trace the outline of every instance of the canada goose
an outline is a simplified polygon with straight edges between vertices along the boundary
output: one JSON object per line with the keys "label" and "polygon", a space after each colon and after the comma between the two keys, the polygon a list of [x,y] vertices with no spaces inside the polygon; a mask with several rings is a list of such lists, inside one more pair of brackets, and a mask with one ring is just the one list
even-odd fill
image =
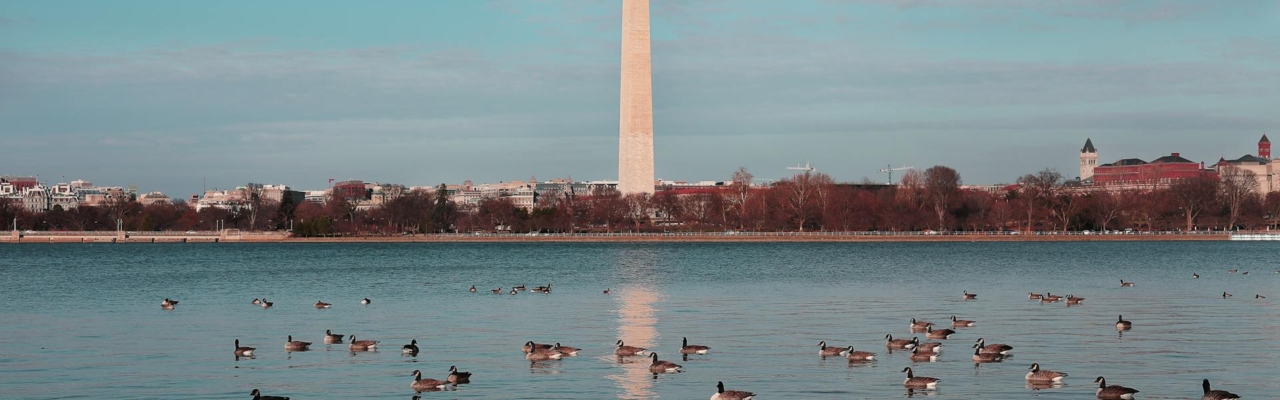
{"label": "canada goose", "polygon": [[828,346],[825,341],[820,341],[819,347],[820,347],[819,355],[823,357],[832,356],[842,356],[846,354],[846,350],[844,347]]}
{"label": "canada goose", "polygon": [[415,355],[419,353],[419,349],[416,343],[416,339],[412,339],[410,344],[404,345],[402,348],[402,354],[410,354]]}
{"label": "canada goose", "polygon": [[1041,299],[1043,297],[1041,294],[1030,292],[1028,292],[1028,299],[1035,300]]}
{"label": "canada goose", "polygon": [[469,290],[469,292],[473,293],[477,292],[477,287],[476,289],[475,285],[472,285]]}
{"label": "canada goose", "polygon": [[512,290],[517,290],[522,291],[526,290],[526,285],[523,284],[518,286],[513,286]]}
{"label": "canada goose", "polygon": [[658,354],[655,352],[650,355],[652,360],[648,370],[653,374],[670,373],[677,373],[681,371],[682,366],[668,361],[658,359]]}
{"label": "canada goose", "polygon": [[1002,356],[1000,353],[982,353],[983,348],[977,344],[973,344],[974,352],[972,359],[975,362],[983,363],[990,362],[997,362],[1001,360]]}
{"label": "canada goose", "polygon": [[371,304],[371,300],[367,298],[363,298],[361,301],[362,306],[363,305],[366,305]]}
{"label": "canada goose", "polygon": [[491,290],[492,294],[502,294],[502,288],[500,287]]}
{"label": "canada goose", "polygon": [[327,329],[325,334],[324,343],[329,344],[338,344],[342,343],[343,339],[346,336],[342,334],[332,334],[331,330]]}
{"label": "canada goose", "polygon": [[1075,305],[1080,303],[1086,298],[1080,297],[1075,297],[1072,295],[1068,295],[1066,298],[1066,304],[1069,305]]}
{"label": "canada goose", "polygon": [[314,306],[318,309],[330,308],[331,307],[331,303],[326,303],[322,301],[317,301]]}
{"label": "canada goose", "polygon": [[1249,271],[1245,271],[1241,273],[1244,275],[1248,275],[1249,273]]}
{"label": "canada goose", "polygon": [[261,300],[257,298],[256,298],[252,300],[252,304],[255,305],[259,305],[261,304]]}
{"label": "canada goose", "polygon": [[686,337],[682,337],[682,346],[680,352],[682,354],[700,354],[704,355],[709,353],[710,347],[701,345],[689,345]]}
{"label": "canada goose", "polygon": [[1228,293],[1224,291],[1222,295],[1222,296],[1224,299],[1230,297],[1234,296],[1233,295]]}
{"label": "canada goose", "polygon": [[580,350],[579,348],[568,346],[563,346],[557,342],[551,349],[559,352],[567,356],[577,356],[577,354]]}
{"label": "canada goose", "polygon": [[1126,282],[1122,279],[1120,280],[1121,284],[1120,287],[1131,287],[1135,285],[1135,283],[1131,281],[1130,282]]}
{"label": "canada goose", "polygon": [[969,300],[976,299],[977,295],[978,294],[974,294],[967,292],[967,290],[965,290],[963,296],[964,300]]}
{"label": "canada goose", "polygon": [[522,350],[524,353],[528,353],[536,349],[551,349],[555,346],[551,344],[540,344],[530,341],[523,345]]}
{"label": "canada goose", "polygon": [[168,298],[166,298],[161,302],[161,307],[164,309],[173,309],[176,304],[178,304],[178,301],[172,300]]}
{"label": "canada goose", "polygon": [[286,343],[284,348],[288,351],[307,351],[312,343],[310,342],[297,341],[293,341],[291,335],[289,335]]}
{"label": "canada goose", "polygon": [[1123,331],[1126,330],[1130,330],[1132,326],[1131,322],[1123,319],[1122,315],[1120,315],[1116,323],[1116,328]]}
{"label": "canada goose", "polygon": [[875,357],[875,353],[862,351],[854,351],[853,346],[849,346],[845,351],[846,357],[849,361],[867,361],[874,360]]}
{"label": "canada goose", "polygon": [[914,377],[912,368],[908,367],[901,371],[906,373],[906,378],[903,383],[905,387],[921,389],[935,389],[940,380],[936,378],[928,377]]}
{"label": "canada goose", "polygon": [[415,370],[412,375],[414,376],[414,380],[411,384],[411,388],[418,392],[447,389],[450,384],[450,382],[426,378],[426,379],[422,378],[420,370]]}
{"label": "canada goose", "polygon": [[931,325],[927,330],[927,338],[934,339],[949,339],[956,332],[951,329],[942,329],[934,330]]}
{"label": "canada goose", "polygon": [[541,345],[536,345],[531,341],[526,343],[525,348],[529,349],[525,357],[526,359],[531,361],[556,360],[561,359],[564,354],[558,351],[553,350],[549,348],[542,348]]}
{"label": "canada goose", "polygon": [[371,340],[356,340],[355,335],[349,335],[349,349],[352,351],[367,351],[376,350],[377,344],[380,342]]}
{"label": "canada goose", "polygon": [[1051,293],[1047,292],[1046,292],[1041,301],[1044,302],[1057,302],[1061,300],[1062,296],[1052,295]]}
{"label": "canada goose", "polygon": [[616,344],[615,355],[622,357],[635,356],[648,356],[648,349],[631,346],[626,346],[622,340],[618,340]]}
{"label": "canada goose", "polygon": [[1233,273],[1233,274],[1238,272],[1238,269],[1229,269],[1228,271],[1229,273]]}
{"label": "canada goose", "polygon": [[939,354],[934,352],[926,352],[917,347],[911,350],[911,354],[909,358],[913,361],[922,362],[933,362],[937,361]]}
{"label": "canada goose", "polygon": [[980,347],[983,353],[990,353],[1003,355],[1007,355],[1014,347],[1004,344],[996,343],[987,345],[983,337],[976,340],[976,346]]}
{"label": "canada goose", "polygon": [[1099,399],[1121,399],[1126,400],[1133,399],[1134,394],[1139,392],[1138,390],[1116,385],[1107,386],[1104,377],[1099,376],[1094,382],[1099,384],[1096,395]]}
{"label": "canada goose", "polygon": [[446,380],[452,384],[465,384],[470,383],[470,378],[473,373],[467,372],[462,372],[458,371],[456,366],[451,366],[449,375]]}
{"label": "canada goose", "polygon": [[1255,299],[1265,299],[1266,297],[1259,294],[1255,294]]}
{"label": "canada goose", "polygon": [[1038,363],[1033,363],[1025,377],[1025,380],[1036,382],[1046,382],[1061,383],[1062,381],[1069,374],[1053,371],[1045,370],[1041,370]]}
{"label": "canada goose", "polygon": [[975,321],[971,320],[958,320],[955,315],[951,316],[952,326],[955,327],[971,327],[975,325]]}
{"label": "canada goose", "polygon": [[717,392],[710,397],[710,400],[754,400],[755,393],[750,392],[733,390],[727,391],[725,389],[722,381],[718,381],[717,386]]}
{"label": "canada goose", "polygon": [[1219,390],[1211,390],[1210,383],[1207,379],[1204,379],[1202,383],[1203,393],[1201,400],[1238,400],[1240,396],[1230,392]]}
{"label": "canada goose", "polygon": [[540,293],[549,292],[551,287],[551,283],[549,282],[547,286],[539,286],[532,289],[532,292],[536,293]]}
{"label": "canada goose", "polygon": [[603,294],[605,294],[607,295],[611,293],[611,288],[606,288],[608,289],[603,290]]}
{"label": "canada goose", "polygon": [[289,397],[275,396],[263,396],[258,389],[253,389],[250,394],[253,396],[253,400],[289,400]]}
{"label": "canada goose", "polygon": [[1196,273],[1193,273],[1193,279],[1198,279],[1199,277],[1200,276]]}
{"label": "canada goose", "polygon": [[235,355],[240,356],[249,357],[253,356],[253,351],[254,353],[255,348],[251,347],[244,347],[240,346],[238,338],[235,341]]}
{"label": "canada goose", "polygon": [[918,340],[913,338],[913,343],[915,348],[919,348],[922,352],[926,352],[939,353],[943,347],[943,343],[934,342],[918,343]]}
{"label": "canada goose", "polygon": [[511,289],[511,290],[509,294],[512,295],[516,295],[518,293],[516,289],[515,288]]}
{"label": "canada goose", "polygon": [[935,325],[931,322],[925,321],[912,318],[910,321],[912,330],[925,330],[928,326]]}
{"label": "canada goose", "polygon": [[272,307],[274,303],[272,302],[267,301],[267,299],[263,298],[261,299],[260,305],[263,309]]}
{"label": "canada goose", "polygon": [[886,334],[886,346],[891,349],[910,349],[915,347],[917,345],[912,340],[900,339],[894,339],[891,334]]}

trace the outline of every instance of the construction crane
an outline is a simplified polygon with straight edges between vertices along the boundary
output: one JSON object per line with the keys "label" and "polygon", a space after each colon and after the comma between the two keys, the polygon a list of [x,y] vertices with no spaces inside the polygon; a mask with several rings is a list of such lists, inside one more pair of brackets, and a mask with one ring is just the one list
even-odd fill
{"label": "construction crane", "polygon": [[911,166],[905,166],[894,168],[890,165],[886,165],[886,169],[880,169],[879,172],[888,174],[888,184],[893,186],[894,182],[892,177],[894,171],[910,170],[914,170],[915,168]]}
{"label": "construction crane", "polygon": [[798,165],[786,168],[789,170],[794,170],[803,171],[807,173],[813,172],[817,170],[811,166],[807,161],[802,167],[799,163]]}

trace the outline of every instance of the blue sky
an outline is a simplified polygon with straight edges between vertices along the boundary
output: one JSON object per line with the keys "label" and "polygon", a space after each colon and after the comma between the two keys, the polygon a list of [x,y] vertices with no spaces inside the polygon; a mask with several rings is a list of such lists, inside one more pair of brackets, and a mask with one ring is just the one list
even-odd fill
{"label": "blue sky", "polygon": [[[173,1],[0,1],[0,174],[40,175],[45,182],[79,178],[182,195],[198,192],[205,177],[209,187],[231,187],[245,182],[284,183],[300,188],[323,188],[329,178],[415,184],[538,178],[613,179],[616,175],[620,5],[619,0],[171,2]],[[1260,134],[1280,132],[1280,1],[1094,0],[652,0],[656,166],[658,178],[689,180],[726,179],[741,165],[763,180],[785,177],[788,165],[807,161],[841,181],[882,180],[883,165],[954,166],[969,184],[1012,182],[1018,175],[1049,167],[1075,177],[1078,148],[1092,136],[1103,162],[1129,157],[1150,159],[1173,151],[1205,162],[1252,152]]]}

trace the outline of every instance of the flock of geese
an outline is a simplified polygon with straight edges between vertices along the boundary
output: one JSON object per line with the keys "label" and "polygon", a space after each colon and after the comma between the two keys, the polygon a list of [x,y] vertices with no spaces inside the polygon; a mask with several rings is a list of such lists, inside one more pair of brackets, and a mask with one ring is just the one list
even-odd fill
{"label": "flock of geese", "polygon": [[[920,342],[919,338],[901,339],[887,333],[884,344],[891,355],[895,350],[909,352],[909,359],[914,362],[936,362],[944,346],[942,342]],[[659,359],[658,353],[645,348],[627,345],[618,339],[612,352],[617,358],[642,357],[650,359],[649,372],[655,375],[682,372],[684,367],[673,362]],[[414,379],[409,386],[418,393],[453,389],[458,385],[470,383],[471,373],[459,371],[456,366],[451,366],[445,379],[424,378],[420,369],[411,373]],[[531,364],[577,356],[582,349],[557,343],[550,344],[528,341],[521,347],[525,357]],[[975,326],[977,322],[958,318],[952,314],[949,328],[935,329],[936,323],[910,318],[911,333],[923,333],[928,340],[950,340],[961,329]],[[987,343],[984,338],[978,338],[972,346],[972,361],[976,363],[1000,362],[1009,357],[1013,347],[1002,343]],[[1032,363],[1024,376],[1029,388],[1042,389],[1061,387],[1068,373],[1042,369],[1038,363]],[[877,353],[855,350],[853,346],[833,346],[824,341],[818,343],[820,357],[843,357],[851,363],[874,362]],[[327,345],[346,344],[351,352],[376,351],[380,342],[373,340],[357,340],[355,335],[344,335],[325,330],[323,341]],[[1100,376],[1095,379],[1097,399],[1131,400],[1139,390],[1119,385],[1108,385],[1105,377]],[[910,366],[900,371],[906,375],[902,385],[909,390],[936,390],[942,379],[916,375]],[[757,395],[752,391],[726,390],[723,381],[718,381],[710,400],[751,400]],[[1064,302],[1068,307],[1078,305],[1086,299],[1072,295],[1062,296],[1029,292],[1028,299],[1046,303]],[[1223,390],[1213,390],[1208,379],[1203,379],[1201,400],[1226,400],[1239,399],[1239,395]],[[687,362],[689,355],[707,355],[712,348],[704,345],[690,345],[684,337],[679,352]],[[283,348],[288,352],[309,351],[312,342],[296,341],[288,334]],[[234,340],[234,357],[254,357],[255,347],[241,346],[239,339]],[[1119,333],[1133,329],[1133,323],[1119,315],[1115,327]],[[402,354],[416,356],[420,351],[414,338],[410,343],[402,346]],[[257,388],[250,393],[254,400],[288,400],[288,397],[262,395]],[[161,303],[162,309],[173,310],[179,302],[166,297]],[[269,309],[274,304],[263,298],[254,298],[251,303]],[[550,294],[552,286],[535,286],[531,292]],[[963,291],[963,301],[977,300],[977,294]],[[511,287],[509,294],[514,295],[527,289],[525,285]],[[314,307],[318,309],[331,308],[331,304],[318,300]],[[1135,282],[1121,280],[1121,287],[1134,287]],[[359,302],[364,305],[371,304],[371,299],[365,298]],[[504,294],[500,287],[490,291],[495,294]],[[473,284],[468,290],[474,294],[478,290]],[[1223,298],[1232,297],[1229,293],[1223,291]],[[1198,279],[1200,274],[1193,274],[1192,279]],[[1238,269],[1230,269],[1229,273],[1237,273]],[[1254,298],[1266,298],[1256,294]],[[607,288],[603,293],[611,294]]]}

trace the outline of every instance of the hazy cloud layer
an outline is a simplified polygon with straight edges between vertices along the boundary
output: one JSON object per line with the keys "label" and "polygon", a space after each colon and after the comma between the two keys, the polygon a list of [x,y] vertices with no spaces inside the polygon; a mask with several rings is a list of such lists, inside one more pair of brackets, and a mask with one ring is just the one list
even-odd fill
{"label": "hazy cloud layer", "polygon": [[[1175,150],[1197,160],[1248,153],[1259,135],[1279,125],[1280,39],[1274,19],[1231,16],[1266,9],[1267,3],[1244,1],[1203,11],[1203,2],[1072,0],[1034,2],[1009,0],[788,2],[653,1],[657,176],[671,179],[724,179],[741,164],[763,178],[784,177],[786,165],[808,161],[841,180],[879,179],[874,170],[886,164],[953,165],[972,183],[1009,182],[1022,173],[1053,166],[1074,177],[1076,152],[1086,137],[1093,137],[1105,160],[1127,157],[1153,158]],[[475,39],[446,37],[391,40],[360,46],[298,46],[295,38],[235,38],[204,44],[174,44],[129,50],[91,51],[53,47],[37,52],[0,39],[0,137],[24,150],[0,158],[0,173],[62,175],[186,194],[207,177],[211,186],[230,186],[248,181],[281,182],[304,188],[320,188],[329,177],[424,184],[572,176],[579,179],[613,179],[616,173],[619,14],[610,2],[492,2],[470,19],[513,18],[527,37]],[[29,29],[12,21],[0,7],[0,29]],[[515,48],[494,45],[518,40],[531,44]],[[1216,29],[1181,28],[1188,21]]]}

